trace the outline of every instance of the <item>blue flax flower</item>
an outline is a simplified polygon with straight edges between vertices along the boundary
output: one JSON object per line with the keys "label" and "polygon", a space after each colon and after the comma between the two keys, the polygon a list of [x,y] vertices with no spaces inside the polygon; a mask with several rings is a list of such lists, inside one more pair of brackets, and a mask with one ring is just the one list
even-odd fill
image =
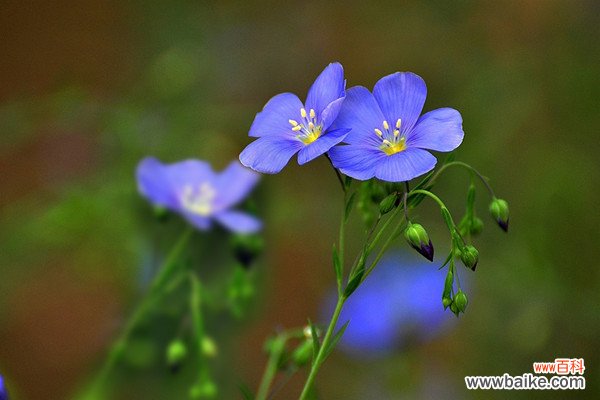
{"label": "blue flax flower", "polygon": [[201,230],[206,230],[210,228],[213,220],[230,230],[239,233],[251,233],[260,229],[262,223],[252,215],[230,209],[243,200],[255,186],[259,178],[258,174],[243,167],[237,161],[233,161],[223,172],[216,173],[207,162],[196,160],[187,160],[168,165],[163,164],[155,158],[148,157],[140,162],[137,169],[137,182],[140,193],[155,205],[171,210],[180,214],[194,226]]}
{"label": "blue flax flower", "polygon": [[345,83],[343,69],[340,63],[332,63],[319,75],[311,87],[304,104],[293,93],[283,93],[272,98],[256,116],[249,132],[249,136],[259,138],[244,149],[240,155],[240,161],[246,166],[263,173],[275,174],[281,171],[293,155],[298,153],[298,163],[302,165],[325,153],[333,146],[341,142],[349,131],[346,127],[339,127],[335,130],[330,129],[333,122],[337,117],[345,97]]}
{"label": "blue flax flower", "polygon": [[[441,333],[455,319],[452,314],[444,311],[440,297],[444,285],[445,272],[432,267],[421,259],[402,255],[398,252],[390,252],[381,261],[365,281],[347,301],[339,319],[339,327],[349,319],[349,324],[340,342],[340,349],[349,355],[364,358],[371,358],[384,356],[396,349],[415,342],[426,341],[432,339]],[[337,296],[331,296],[327,309],[332,310]]]}
{"label": "blue flax flower", "polygon": [[342,173],[359,180],[367,180],[375,177],[382,180],[393,182],[407,181],[433,169],[436,163],[436,158],[426,150],[446,152],[454,150],[461,144],[464,134],[462,128],[462,119],[459,112],[450,108],[440,108],[420,116],[426,97],[427,88],[424,81],[416,74],[406,72],[388,75],[377,82],[372,93],[364,87],[359,86],[348,89],[344,104],[333,127],[351,127],[352,131],[345,138],[346,146],[338,146],[330,150],[329,154],[334,164]]}
{"label": "blue flax flower", "polygon": [[0,375],[0,400],[7,400],[9,399],[8,394],[8,392],[4,384],[4,381],[2,375]]}

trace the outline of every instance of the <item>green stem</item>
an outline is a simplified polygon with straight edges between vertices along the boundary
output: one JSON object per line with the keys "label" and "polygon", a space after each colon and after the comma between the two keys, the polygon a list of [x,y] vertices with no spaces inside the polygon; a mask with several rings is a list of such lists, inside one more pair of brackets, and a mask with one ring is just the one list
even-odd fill
{"label": "green stem", "polygon": [[493,190],[487,181],[485,177],[474,168],[468,164],[460,161],[452,161],[442,166],[433,176],[430,181],[431,184],[433,184],[440,174],[445,170],[450,167],[455,166],[459,166],[467,169],[476,174],[486,187],[492,197],[494,198],[496,197]]}
{"label": "green stem", "polygon": [[326,351],[330,345],[333,337],[333,333],[336,326],[344,304],[346,299],[343,295],[338,296],[338,300],[333,314],[322,343],[315,359],[312,364],[310,372],[301,394],[300,396],[300,400],[306,400],[314,384],[316,376],[325,357]]}
{"label": "green stem", "polygon": [[158,299],[162,293],[161,291],[176,270],[177,262],[176,262],[185,248],[194,230],[190,227],[184,231],[170,252],[160,268],[150,287],[148,295],[144,297],[127,322],[124,328],[110,350],[106,359],[101,369],[93,383],[89,392],[92,397],[98,392],[108,377],[110,373],[122,355],[130,336],[139,323],[144,319],[147,313]]}
{"label": "green stem", "polygon": [[282,336],[276,336],[272,345],[269,359],[267,364],[255,399],[258,400],[266,400],[269,394],[269,390],[276,375],[280,358],[285,348],[286,337]]}
{"label": "green stem", "polygon": [[393,241],[397,236],[404,228],[404,224],[399,222],[392,234],[388,237],[386,241],[381,248],[374,260],[367,269],[362,279],[363,282],[376,266],[383,256]]}

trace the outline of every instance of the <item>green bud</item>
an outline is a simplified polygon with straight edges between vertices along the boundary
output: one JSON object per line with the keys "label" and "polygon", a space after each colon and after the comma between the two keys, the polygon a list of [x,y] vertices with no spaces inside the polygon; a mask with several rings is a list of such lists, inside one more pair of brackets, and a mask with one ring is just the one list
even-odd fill
{"label": "green bud", "polygon": [[208,336],[204,336],[202,339],[201,344],[201,348],[202,354],[206,356],[207,357],[212,358],[216,356],[218,352],[218,349],[216,344],[213,339]]}
{"label": "green bud", "polygon": [[190,388],[189,394],[190,398],[195,399],[199,399],[214,398],[217,394],[217,388],[215,384],[212,380],[208,379],[203,379],[202,381],[196,384]]}
{"label": "green bud", "polygon": [[176,371],[181,365],[183,361],[187,355],[187,347],[185,343],[179,339],[174,340],[167,346],[166,355],[167,364],[172,371]]}
{"label": "green bud", "polygon": [[431,261],[433,261],[434,249],[432,244],[425,229],[419,224],[414,224],[410,223],[406,229],[404,234],[407,241],[413,248],[426,258]]}
{"label": "green bud", "polygon": [[384,215],[391,211],[397,204],[398,198],[398,194],[399,193],[395,192],[386,197],[380,202],[379,206],[379,210],[381,215]]}
{"label": "green bud", "polygon": [[450,309],[458,318],[458,316],[460,312],[457,307],[456,303],[454,302],[453,301],[450,305]]}
{"label": "green bud", "polygon": [[459,290],[456,294],[454,298],[454,304],[456,304],[456,307],[458,311],[464,313],[466,309],[468,302],[468,300],[466,294],[461,290]]}
{"label": "green bud", "polygon": [[154,206],[153,209],[153,213],[156,219],[162,222],[166,221],[169,218],[170,214],[169,210],[167,208],[159,206]]}
{"label": "green bud", "polygon": [[308,363],[312,356],[313,352],[313,345],[312,340],[304,340],[292,353],[291,358],[293,362],[296,366],[300,367]]}
{"label": "green bud", "polygon": [[491,214],[494,219],[498,224],[505,232],[508,230],[509,218],[509,210],[507,202],[505,200],[494,198],[489,206],[489,210]]}
{"label": "green bud", "polygon": [[461,260],[466,267],[474,271],[476,267],[478,262],[478,258],[479,254],[477,249],[471,245],[467,245],[462,248],[460,252],[460,256]]}
{"label": "green bud", "polygon": [[473,217],[470,227],[470,234],[473,235],[477,235],[481,233],[483,229],[483,222],[480,218],[476,217]]}
{"label": "green bud", "polygon": [[262,237],[258,235],[250,235],[238,234],[231,237],[231,244],[233,251],[235,257],[244,268],[248,268],[253,262],[262,252],[264,245]]}
{"label": "green bud", "polygon": [[442,300],[442,302],[445,310],[446,309],[452,304],[452,299],[448,297],[443,297]]}

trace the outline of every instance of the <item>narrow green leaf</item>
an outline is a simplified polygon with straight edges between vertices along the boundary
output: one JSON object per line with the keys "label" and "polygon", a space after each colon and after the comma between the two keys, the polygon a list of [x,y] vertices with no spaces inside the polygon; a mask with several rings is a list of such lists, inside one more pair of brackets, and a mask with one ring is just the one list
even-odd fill
{"label": "narrow green leaf", "polygon": [[325,360],[330,354],[334,349],[337,344],[343,335],[350,321],[349,320],[344,323],[344,324],[335,334],[329,345],[324,351],[324,356],[323,360]]}
{"label": "narrow green leaf", "polygon": [[343,267],[339,258],[339,255],[336,247],[334,243],[333,248],[333,259],[334,269],[336,277],[336,280],[338,289],[341,288],[342,281],[343,277]]}
{"label": "narrow green leaf", "polygon": [[239,389],[244,400],[255,400],[255,398],[252,392],[249,388],[245,383],[242,383],[238,384],[238,389]]}
{"label": "narrow green leaf", "polygon": [[347,298],[358,288],[359,284],[360,284],[365,272],[365,269],[363,265],[363,268],[359,269],[355,275],[350,279],[344,291],[344,297]]}
{"label": "narrow green leaf", "polygon": [[346,203],[345,208],[344,218],[344,222],[347,222],[348,219],[352,210],[355,201],[356,195],[356,191],[351,194]]}
{"label": "narrow green leaf", "polygon": [[316,328],[310,319],[308,321],[311,333],[312,342],[313,346],[313,362],[315,361],[320,349],[320,343],[318,337],[317,330]]}

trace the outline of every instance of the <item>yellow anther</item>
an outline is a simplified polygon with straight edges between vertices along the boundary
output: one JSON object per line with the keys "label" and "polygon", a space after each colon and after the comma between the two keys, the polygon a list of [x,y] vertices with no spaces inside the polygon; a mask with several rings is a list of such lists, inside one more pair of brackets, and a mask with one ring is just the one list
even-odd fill
{"label": "yellow anther", "polygon": [[305,109],[303,108],[300,109],[300,110],[302,118],[306,118],[307,117],[307,113]]}
{"label": "yellow anther", "polygon": [[390,146],[391,144],[391,142],[389,140],[385,139],[383,141],[384,146],[385,145]]}
{"label": "yellow anther", "polygon": [[314,109],[310,109],[310,113],[309,114],[311,119],[314,119],[316,117],[316,113],[315,113]]}
{"label": "yellow anther", "polygon": [[294,126],[294,127],[298,125],[298,122],[294,120],[290,119],[288,122],[293,126]]}
{"label": "yellow anther", "polygon": [[399,129],[401,128],[401,119],[398,119],[396,123],[396,128]]}
{"label": "yellow anther", "polygon": [[314,130],[315,126],[313,122],[309,122],[308,127],[310,131]]}
{"label": "yellow anther", "polygon": [[294,131],[298,131],[302,129],[302,126],[301,125],[297,125],[293,127],[292,130]]}
{"label": "yellow anther", "polygon": [[394,130],[394,131],[393,133],[395,138],[397,138],[399,136],[400,132],[399,130]]}
{"label": "yellow anther", "polygon": [[374,130],[376,134],[380,137],[382,137],[383,134],[381,130],[376,128]]}
{"label": "yellow anther", "polygon": [[383,122],[383,126],[385,130],[389,130],[389,126],[388,122],[384,120]]}

